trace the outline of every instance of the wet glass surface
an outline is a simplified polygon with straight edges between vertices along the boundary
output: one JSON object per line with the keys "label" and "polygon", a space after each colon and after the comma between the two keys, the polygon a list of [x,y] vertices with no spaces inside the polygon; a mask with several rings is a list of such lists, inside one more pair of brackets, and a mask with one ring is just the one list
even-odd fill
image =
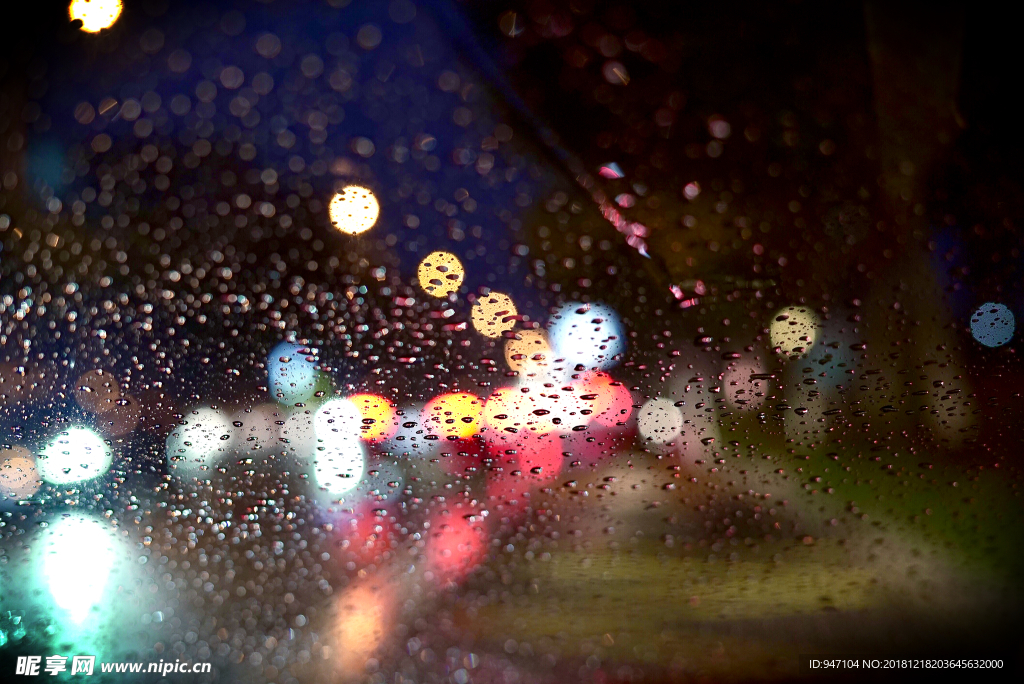
{"label": "wet glass surface", "polygon": [[801,669],[801,653],[1003,660],[1006,666],[978,677],[1017,676],[1022,560],[1020,386],[1022,136],[1001,74],[1013,64],[1009,23],[990,7],[808,3],[681,6],[670,2],[365,0],[198,2],[79,0],[36,5],[4,49],[0,76],[0,667],[12,673],[31,657],[81,654],[106,662],[210,663],[210,670],[172,680],[256,682],[597,682],[779,681],[824,675]]}

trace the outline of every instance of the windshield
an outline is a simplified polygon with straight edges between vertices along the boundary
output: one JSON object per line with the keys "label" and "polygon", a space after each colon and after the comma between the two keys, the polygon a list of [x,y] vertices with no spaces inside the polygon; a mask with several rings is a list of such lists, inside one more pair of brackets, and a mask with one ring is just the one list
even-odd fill
{"label": "windshield", "polygon": [[976,8],[875,3],[690,5],[594,0],[261,0],[229,2],[36,2],[4,48],[0,71],[0,666],[13,675],[178,676],[193,682],[589,682],[778,681],[889,668],[902,677],[955,667],[1012,677],[1019,649],[1021,556],[1020,379],[1022,139],[995,65],[1011,60],[1009,26]]}

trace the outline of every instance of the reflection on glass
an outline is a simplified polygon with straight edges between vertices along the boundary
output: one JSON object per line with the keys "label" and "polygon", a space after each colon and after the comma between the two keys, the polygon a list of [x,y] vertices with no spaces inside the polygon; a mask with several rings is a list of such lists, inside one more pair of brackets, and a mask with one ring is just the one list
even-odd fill
{"label": "reflection on glass", "polygon": [[40,479],[35,462],[28,450],[19,446],[14,446],[0,451],[0,503],[5,499],[20,500],[29,498],[39,489]]}

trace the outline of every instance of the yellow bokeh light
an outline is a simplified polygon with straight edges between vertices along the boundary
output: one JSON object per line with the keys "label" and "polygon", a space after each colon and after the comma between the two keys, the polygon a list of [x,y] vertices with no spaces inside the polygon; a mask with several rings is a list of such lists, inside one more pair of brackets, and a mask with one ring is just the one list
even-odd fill
{"label": "yellow bokeh light", "polygon": [[346,397],[360,413],[362,420],[360,428],[360,438],[366,441],[377,441],[391,437],[397,429],[396,411],[387,399],[370,393],[364,393]]}
{"label": "yellow bokeh light", "polygon": [[332,199],[329,205],[329,214],[332,225],[341,232],[352,235],[360,234],[372,228],[378,220],[380,209],[377,199],[373,192],[366,187],[355,185],[349,185],[341,189]]}
{"label": "yellow bokeh light", "polygon": [[471,315],[472,322],[477,332],[487,337],[495,338],[499,337],[505,332],[510,330],[515,326],[517,310],[513,301],[509,296],[499,292],[492,292],[488,295],[477,299],[472,308]]}
{"label": "yellow bokeh light", "polygon": [[771,346],[780,348],[783,354],[794,354],[806,353],[816,342],[820,325],[818,318],[809,307],[789,306],[778,311],[772,319],[770,325]]}
{"label": "yellow bokeh light", "polygon": [[116,22],[122,11],[122,0],[72,0],[69,7],[69,16],[72,21],[82,20],[82,30],[87,32],[94,33],[110,27]]}
{"label": "yellow bokeh light", "polygon": [[421,420],[428,432],[445,438],[462,439],[470,438],[479,431],[484,401],[469,392],[442,394],[427,403],[422,412]]}
{"label": "yellow bokeh light", "polygon": [[420,263],[417,270],[417,275],[420,286],[427,294],[439,298],[443,298],[457,291],[462,283],[466,272],[458,257],[449,252],[436,251],[427,255]]}
{"label": "yellow bokeh light", "polygon": [[517,333],[515,337],[507,340],[505,346],[505,359],[510,369],[519,373],[524,376],[531,377],[545,373],[552,360],[552,351],[545,332],[541,330],[528,330]]}

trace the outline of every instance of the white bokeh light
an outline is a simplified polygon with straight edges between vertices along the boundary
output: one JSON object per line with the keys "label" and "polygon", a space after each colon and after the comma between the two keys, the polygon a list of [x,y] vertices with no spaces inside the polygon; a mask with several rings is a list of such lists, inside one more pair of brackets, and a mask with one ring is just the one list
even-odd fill
{"label": "white bokeh light", "polygon": [[285,404],[293,404],[307,401],[314,393],[318,375],[314,362],[310,360],[313,350],[294,343],[281,342],[268,354],[268,378],[271,396],[278,401]]}
{"label": "white bokeh light", "polygon": [[42,543],[37,547],[42,556],[38,561],[41,568],[40,574],[56,606],[65,611],[73,623],[82,623],[93,609],[101,605],[111,573],[119,558],[125,556],[125,549],[115,530],[107,521],[76,513],[52,523],[44,533]]}
{"label": "white bokeh light", "polygon": [[366,455],[364,445],[356,435],[345,438],[340,437],[326,444],[316,450],[314,470],[317,484],[320,488],[333,496],[340,496],[353,491],[359,484],[365,471]]}
{"label": "white bokeh light", "polygon": [[601,304],[584,304],[577,302],[571,302],[562,306],[551,318],[549,340],[556,357],[564,358],[570,367],[579,364],[591,370],[608,368],[619,361],[615,357],[626,350],[626,342],[618,314],[608,306]]}
{"label": "white bokeh light", "polygon": [[229,418],[219,410],[207,407],[202,407],[186,413],[181,425],[176,426],[167,438],[166,451],[170,473],[182,478],[199,478],[206,479],[210,470],[222,456],[230,450],[235,431]]}
{"label": "white bokeh light", "polygon": [[56,435],[39,455],[36,466],[42,479],[52,484],[61,485],[75,483],[95,478],[105,473],[112,463],[112,455],[106,443],[97,433],[87,427],[74,426]]}
{"label": "white bokeh light", "polygon": [[644,403],[637,413],[637,428],[640,434],[645,440],[658,444],[665,444],[673,440],[680,435],[684,424],[683,415],[670,399],[660,397],[651,399]]}
{"label": "white bokeh light", "polygon": [[316,438],[327,446],[351,439],[359,439],[361,432],[362,417],[358,409],[351,401],[341,398],[336,398],[326,402],[316,411],[313,422],[314,433]]}

